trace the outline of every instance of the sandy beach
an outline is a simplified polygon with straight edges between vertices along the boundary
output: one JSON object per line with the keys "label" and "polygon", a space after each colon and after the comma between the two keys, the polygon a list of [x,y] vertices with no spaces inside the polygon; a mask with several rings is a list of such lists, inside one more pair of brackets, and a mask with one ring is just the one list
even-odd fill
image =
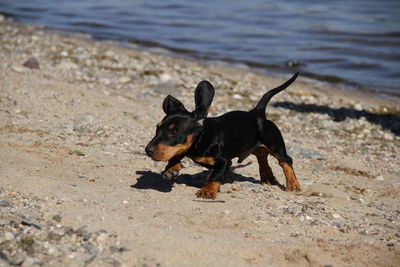
{"label": "sandy beach", "polygon": [[[290,87],[272,99],[267,109],[267,117],[275,122],[281,130],[302,189],[300,193],[285,192],[281,187],[260,184],[256,157],[250,157],[240,164],[234,163],[228,181],[221,188],[217,201],[205,201],[194,196],[207,174],[206,170],[185,158],[183,162],[185,167],[173,182],[163,180],[159,174],[167,163],[153,161],[144,154],[144,148],[154,134],[156,125],[163,117],[161,105],[166,95],[171,94],[181,100],[189,110],[193,110],[193,94],[198,81],[209,80],[217,90],[209,116],[217,116],[231,110],[250,110],[267,90],[280,84],[290,76],[280,78],[261,75],[242,69],[202,63],[120,46],[111,42],[99,42],[82,35],[70,35],[49,31],[39,26],[29,26],[2,21],[0,28],[0,266],[400,266],[400,108],[398,102],[334,88],[328,84],[314,82],[301,77]],[[280,183],[284,184],[283,171],[275,160],[270,158],[270,165]]]}

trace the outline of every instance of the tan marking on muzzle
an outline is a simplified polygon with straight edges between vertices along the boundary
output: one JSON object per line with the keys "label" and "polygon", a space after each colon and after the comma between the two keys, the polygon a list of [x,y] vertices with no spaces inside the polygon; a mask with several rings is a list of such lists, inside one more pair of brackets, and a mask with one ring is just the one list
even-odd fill
{"label": "tan marking on muzzle", "polygon": [[188,135],[186,138],[186,142],[183,144],[178,144],[174,146],[169,146],[165,144],[159,144],[155,147],[155,151],[152,156],[151,156],[153,160],[160,161],[166,161],[170,159],[175,156],[179,155],[188,151],[193,142],[193,135]]}

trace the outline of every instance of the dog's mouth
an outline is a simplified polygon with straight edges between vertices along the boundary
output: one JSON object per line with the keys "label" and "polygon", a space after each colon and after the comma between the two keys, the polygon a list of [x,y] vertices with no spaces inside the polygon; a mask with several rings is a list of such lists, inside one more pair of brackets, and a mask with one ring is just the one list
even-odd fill
{"label": "dog's mouth", "polygon": [[153,160],[156,161],[166,161],[170,159],[162,152],[162,149],[160,153],[160,150],[158,146],[153,146],[149,144],[145,149],[146,154]]}
{"label": "dog's mouth", "polygon": [[186,137],[188,138],[184,144],[177,144],[173,146],[168,145],[166,144],[160,143],[156,145],[150,145],[146,146],[145,150],[147,155],[151,158],[156,161],[167,161],[176,156],[184,153],[187,152],[192,144],[193,140],[192,135],[190,135]]}
{"label": "dog's mouth", "polygon": [[151,155],[150,158],[155,161],[167,161],[171,158],[163,156],[161,155],[162,156],[155,154],[157,155]]}
{"label": "dog's mouth", "polygon": [[151,158],[156,161],[167,161],[176,156],[186,152],[187,150],[185,146],[180,145],[172,146],[168,146],[163,144],[159,144],[154,148],[154,152],[148,154],[146,150],[147,155]]}

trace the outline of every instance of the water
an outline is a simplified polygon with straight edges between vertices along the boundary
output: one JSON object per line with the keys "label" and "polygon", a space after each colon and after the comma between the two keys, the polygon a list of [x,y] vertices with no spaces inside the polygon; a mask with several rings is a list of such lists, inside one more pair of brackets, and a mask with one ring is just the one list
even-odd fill
{"label": "water", "polygon": [[172,1],[162,0],[145,1],[121,0],[73,0],[65,1],[43,0],[0,0],[0,12],[24,23],[47,25],[52,28],[76,32],[88,33],[97,38],[131,42],[148,47],[162,47],[179,54],[202,59],[244,64],[267,73],[300,70],[303,76],[349,85],[362,90],[400,96],[400,0],[332,0],[328,1],[298,0],[287,1],[271,0],[236,1],[232,0],[195,1],[176,0]]}

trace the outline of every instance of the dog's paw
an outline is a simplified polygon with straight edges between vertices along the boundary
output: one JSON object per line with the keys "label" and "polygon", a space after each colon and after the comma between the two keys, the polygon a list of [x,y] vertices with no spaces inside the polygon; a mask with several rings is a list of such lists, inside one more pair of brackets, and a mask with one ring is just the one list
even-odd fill
{"label": "dog's paw", "polygon": [[216,199],[217,195],[217,192],[212,191],[207,189],[201,189],[196,192],[196,197],[206,199]]}
{"label": "dog's paw", "polygon": [[196,195],[198,198],[211,199],[216,199],[217,195],[218,192],[221,184],[217,182],[208,182],[204,187],[197,191]]}
{"label": "dog's paw", "polygon": [[179,173],[179,171],[175,170],[166,170],[168,171],[163,171],[161,174],[164,179],[169,180],[170,180],[176,177]]}
{"label": "dog's paw", "polygon": [[278,181],[276,180],[274,176],[271,177],[262,179],[261,180],[261,184],[264,185],[268,185],[270,186],[275,185],[279,185]]}
{"label": "dog's paw", "polygon": [[301,191],[300,185],[296,180],[295,182],[287,184],[286,191]]}

